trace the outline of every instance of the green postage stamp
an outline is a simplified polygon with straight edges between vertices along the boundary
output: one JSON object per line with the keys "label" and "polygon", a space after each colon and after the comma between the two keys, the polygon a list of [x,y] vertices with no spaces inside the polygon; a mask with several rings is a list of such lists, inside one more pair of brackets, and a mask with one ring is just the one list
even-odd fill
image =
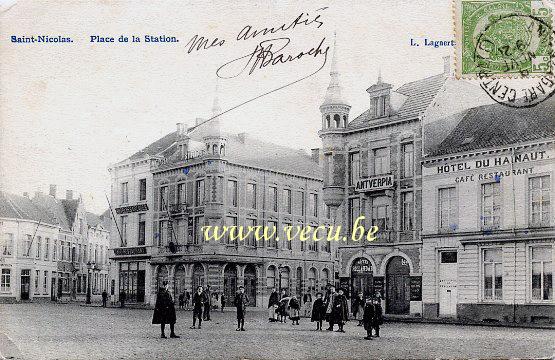
{"label": "green postage stamp", "polygon": [[553,9],[541,0],[455,0],[455,25],[457,78],[470,78],[488,76],[499,77],[508,76],[518,78],[530,76],[541,76],[553,73],[554,48],[553,43],[554,38],[553,25]]}

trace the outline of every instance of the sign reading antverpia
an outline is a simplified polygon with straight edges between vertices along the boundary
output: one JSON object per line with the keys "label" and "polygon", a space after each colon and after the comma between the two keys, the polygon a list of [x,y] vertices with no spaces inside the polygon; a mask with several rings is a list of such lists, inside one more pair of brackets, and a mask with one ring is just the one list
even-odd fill
{"label": "sign reading antverpia", "polygon": [[393,175],[389,174],[387,175],[381,175],[357,181],[355,188],[355,191],[360,192],[365,192],[381,190],[391,188],[393,187]]}

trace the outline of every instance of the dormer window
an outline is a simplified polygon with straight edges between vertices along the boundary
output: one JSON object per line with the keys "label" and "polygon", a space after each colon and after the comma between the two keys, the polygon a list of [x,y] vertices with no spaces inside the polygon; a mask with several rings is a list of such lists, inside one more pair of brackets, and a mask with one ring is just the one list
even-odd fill
{"label": "dormer window", "polygon": [[384,95],[382,96],[375,97],[371,99],[371,111],[372,117],[377,118],[386,116],[387,100],[387,96]]}
{"label": "dormer window", "polygon": [[340,128],[340,115],[336,114],[334,116],[334,124],[336,128]]}

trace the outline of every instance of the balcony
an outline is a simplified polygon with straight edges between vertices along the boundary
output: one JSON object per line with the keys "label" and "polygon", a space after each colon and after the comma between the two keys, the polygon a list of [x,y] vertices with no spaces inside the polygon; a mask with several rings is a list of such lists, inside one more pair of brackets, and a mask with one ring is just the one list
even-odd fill
{"label": "balcony", "polygon": [[173,251],[170,250],[170,246],[166,245],[167,246],[160,246],[156,248],[157,255],[165,256],[180,255],[188,253],[198,253],[202,251],[202,246],[198,244],[175,244]]}
{"label": "balcony", "polygon": [[170,208],[169,208],[171,216],[172,215],[176,215],[185,214],[189,211],[188,210],[189,207],[187,203],[173,203],[175,204],[170,204]]}

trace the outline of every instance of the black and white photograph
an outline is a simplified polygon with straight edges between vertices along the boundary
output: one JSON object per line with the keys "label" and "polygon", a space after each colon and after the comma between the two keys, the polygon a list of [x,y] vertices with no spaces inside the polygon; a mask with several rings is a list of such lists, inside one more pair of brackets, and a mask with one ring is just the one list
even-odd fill
{"label": "black and white photograph", "polygon": [[555,214],[555,0],[410,0],[282,1],[0,0],[0,359],[54,359],[552,359],[555,355]]}

